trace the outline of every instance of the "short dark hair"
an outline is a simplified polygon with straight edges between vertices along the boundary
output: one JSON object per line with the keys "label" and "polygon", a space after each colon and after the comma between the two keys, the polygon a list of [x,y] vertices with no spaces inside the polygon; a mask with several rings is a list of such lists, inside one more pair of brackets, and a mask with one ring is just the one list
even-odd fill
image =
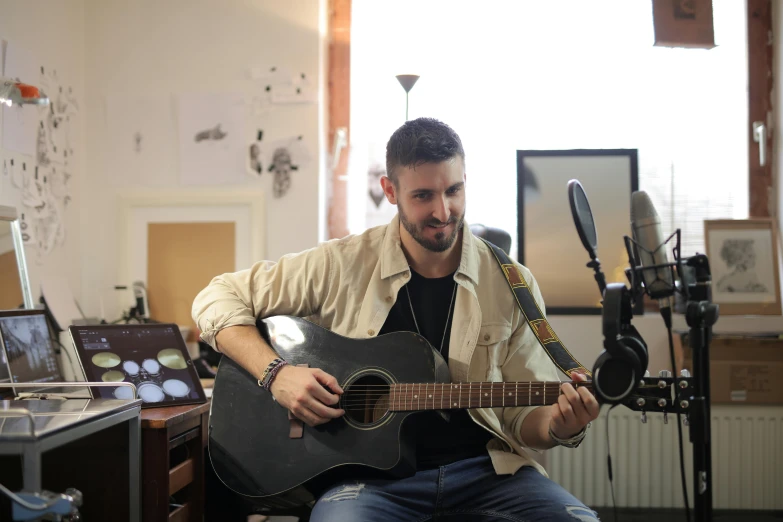
{"label": "short dark hair", "polygon": [[419,118],[408,121],[396,130],[388,141],[386,151],[386,168],[387,176],[397,185],[396,171],[397,167],[413,167],[426,163],[438,163],[459,156],[464,162],[465,156],[462,143],[456,132],[446,124],[433,118]]}

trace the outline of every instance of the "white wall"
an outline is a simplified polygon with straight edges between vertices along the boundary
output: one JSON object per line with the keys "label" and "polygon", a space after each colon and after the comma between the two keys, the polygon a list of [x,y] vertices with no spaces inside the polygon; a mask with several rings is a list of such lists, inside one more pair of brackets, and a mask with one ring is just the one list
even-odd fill
{"label": "white wall", "polygon": [[[85,34],[84,4],[82,0],[55,1],[37,0],[21,2],[14,0],[0,0],[0,38],[9,42],[9,48],[18,47],[26,50],[34,60],[37,72],[42,64],[46,68],[56,69],[58,76],[66,85],[72,86],[75,97],[80,107],[84,108],[84,56]],[[80,218],[86,154],[83,137],[83,111],[74,116],[69,123],[71,142],[74,153],[70,160],[70,180],[68,184],[72,201],[64,207],[63,220],[67,231],[64,245],[55,247],[51,253],[43,256],[36,246],[27,247],[26,252],[34,298],[38,298],[41,278],[53,275],[67,279],[72,291],[78,292],[81,287]],[[8,175],[0,174],[0,204],[15,206],[21,212],[25,211],[20,192],[11,182]],[[0,170],[4,160],[14,159],[17,166],[24,161],[33,172],[34,158],[4,149],[0,139]],[[30,83],[37,84],[40,78],[21,79]],[[26,106],[17,110],[36,111],[34,106]],[[45,93],[51,97],[55,93]],[[0,110],[0,122],[3,116]]]}
{"label": "white wall", "polygon": [[[323,0],[184,0],[117,2],[101,0],[87,0],[85,10],[85,75],[87,107],[85,119],[85,134],[89,149],[84,187],[81,248],[92,257],[82,263],[82,292],[88,313],[98,314],[100,295],[106,302],[108,317],[119,313],[111,287],[129,281],[117,281],[118,197],[126,191],[180,188],[176,120],[173,120],[173,147],[158,158],[155,173],[144,173],[155,182],[141,187],[135,179],[117,179],[112,173],[106,102],[109,96],[127,95],[129,100],[147,96],[165,97],[175,114],[176,95],[187,92],[238,92],[248,95],[259,94],[259,84],[250,79],[248,72],[253,67],[284,66],[295,72],[306,72],[319,87],[322,83],[323,19],[325,12]],[[247,144],[259,128],[264,130],[264,141],[302,134],[313,156],[307,167],[295,172],[291,188],[285,198],[272,198],[270,176],[225,188],[233,190],[246,186],[266,191],[267,224],[265,258],[275,259],[284,254],[315,246],[318,240],[320,151],[324,146],[319,126],[320,104],[282,105],[256,117],[248,107]],[[193,255],[208,255],[209,245]],[[199,189],[208,192],[219,187]]]}

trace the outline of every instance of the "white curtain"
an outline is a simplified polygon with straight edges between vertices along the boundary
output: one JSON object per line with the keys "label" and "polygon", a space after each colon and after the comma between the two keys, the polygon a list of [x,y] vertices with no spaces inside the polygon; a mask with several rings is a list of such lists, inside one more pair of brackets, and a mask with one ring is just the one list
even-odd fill
{"label": "white curtain", "polygon": [[393,210],[376,205],[368,195],[368,182],[377,183],[369,172],[383,165],[385,141],[405,119],[405,94],[394,75],[408,73],[422,76],[410,93],[409,117],[432,116],[449,124],[460,134],[465,148],[468,182],[468,220],[506,229],[516,239],[516,149],[639,148],[640,188],[649,192],[663,221],[664,234],[682,228],[684,256],[703,250],[703,219],[748,217],[747,74],[745,1],[713,0],[716,47],[710,50],[654,48],[651,2],[643,0],[474,1],[450,0],[353,0],[351,72],[351,159],[349,171],[349,227],[354,233],[385,220]]}

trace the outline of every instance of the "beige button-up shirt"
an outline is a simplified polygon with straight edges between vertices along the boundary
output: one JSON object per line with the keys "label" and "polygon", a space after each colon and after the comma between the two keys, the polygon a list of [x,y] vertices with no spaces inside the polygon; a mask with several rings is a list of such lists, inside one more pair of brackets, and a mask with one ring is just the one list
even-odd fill
{"label": "beige button-up shirt", "polygon": [[[259,262],[249,269],[216,277],[194,300],[192,314],[201,331],[201,339],[216,348],[215,336],[220,329],[236,325],[254,325],[257,318],[282,315],[303,317],[338,334],[357,339],[373,337],[380,331],[401,289],[411,278],[410,268],[400,245],[399,218],[395,217],[389,225],[372,228],[361,234],[327,242],[313,249],[282,257],[277,263]],[[558,372],[524,319],[496,260],[488,247],[471,234],[466,223],[463,234],[461,260],[454,278],[458,285],[450,337],[449,368],[453,382],[478,381],[559,381]],[[543,468],[531,458],[520,434],[522,422],[535,407],[506,407],[469,409],[472,419],[496,436],[486,446],[497,474],[514,474],[521,466],[530,465],[545,474]],[[535,280],[527,268],[518,265],[542,311],[545,305]]]}

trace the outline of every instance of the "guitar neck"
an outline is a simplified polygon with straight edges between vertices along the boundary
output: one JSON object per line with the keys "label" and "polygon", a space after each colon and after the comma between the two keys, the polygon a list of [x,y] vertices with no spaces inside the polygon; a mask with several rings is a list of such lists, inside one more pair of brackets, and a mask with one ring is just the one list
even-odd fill
{"label": "guitar neck", "polygon": [[[390,395],[389,399],[391,411],[410,411],[506,407],[554,404],[562,393],[560,380],[548,382],[475,382],[453,383],[420,383],[394,384],[390,386]],[[592,382],[570,382],[575,387],[585,387],[592,391]]]}

